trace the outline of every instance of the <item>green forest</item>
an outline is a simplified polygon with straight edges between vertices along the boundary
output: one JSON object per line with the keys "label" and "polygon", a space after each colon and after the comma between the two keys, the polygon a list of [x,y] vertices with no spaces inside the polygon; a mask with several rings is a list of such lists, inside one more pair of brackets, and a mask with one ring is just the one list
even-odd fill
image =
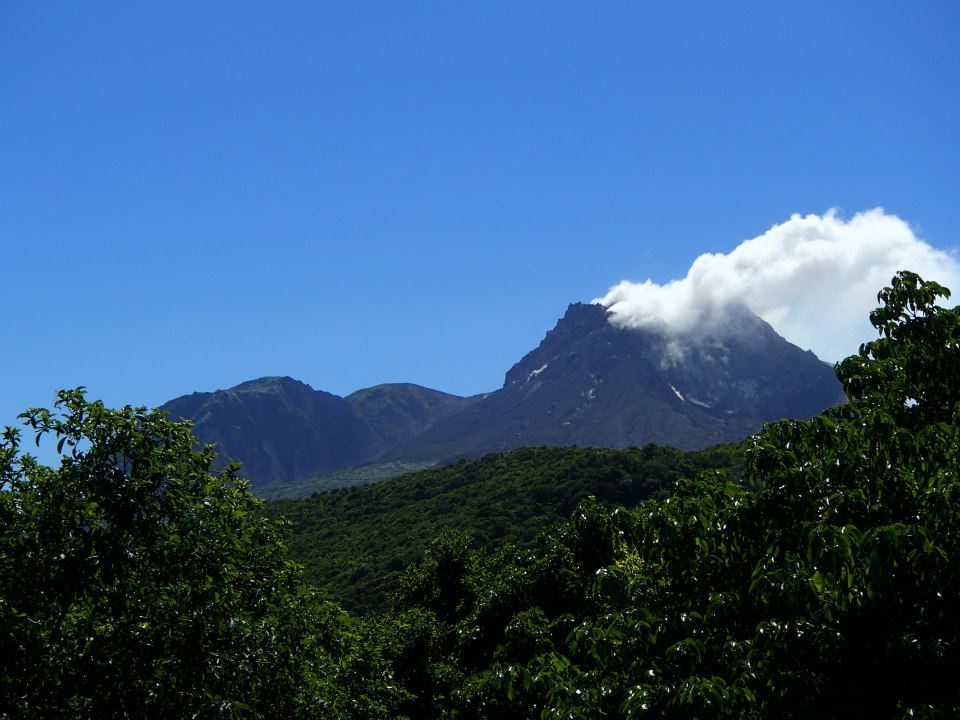
{"label": "green forest", "polygon": [[[691,454],[653,446],[627,450],[530,448],[433,469],[360,488],[265,504],[254,497],[233,464],[215,474],[213,448],[196,449],[190,427],[143,408],[108,409],[79,389],[60,392],[55,407],[24,412],[24,430],[5,429],[0,455],[0,718],[61,718],[952,718],[960,716],[960,476],[960,308],[941,308],[947,289],[903,271],[884,289],[870,318],[878,334],[835,368],[849,402],[809,420],[775,422],[740,444]],[[53,442],[63,454],[60,468],[43,466],[27,451],[33,442]]]}
{"label": "green forest", "polygon": [[615,450],[604,448],[551,447],[526,448],[415,473],[357,488],[319,493],[309,499],[274,501],[264,506],[268,517],[290,521],[286,542],[292,557],[304,566],[305,580],[329,591],[338,602],[351,611],[384,610],[397,589],[402,570],[423,556],[432,539],[448,528],[466,532],[472,547],[489,553],[508,543],[527,547],[545,529],[569,518],[580,501],[591,496],[605,505],[633,507],[651,495],[663,496],[680,478],[693,478],[699,470],[724,468],[735,474],[744,454],[738,445],[685,453],[675,449],[650,445],[640,449]]}

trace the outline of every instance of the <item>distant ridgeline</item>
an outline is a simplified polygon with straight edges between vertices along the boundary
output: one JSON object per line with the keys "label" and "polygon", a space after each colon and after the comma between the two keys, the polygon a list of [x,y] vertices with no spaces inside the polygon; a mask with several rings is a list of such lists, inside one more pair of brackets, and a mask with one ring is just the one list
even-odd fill
{"label": "distant ridgeline", "polygon": [[[195,393],[175,399],[159,407],[176,419],[188,419],[194,423],[194,432],[203,443],[216,443],[221,464],[229,458],[242,462],[242,475],[251,481],[255,493],[268,494],[313,477],[379,460],[455,412],[475,402],[475,398],[462,398],[411,384],[382,385],[358,391],[344,398],[311,387],[288,377],[266,377],[212,393]],[[308,486],[307,494],[318,488],[315,483]],[[344,480],[343,485],[353,484],[352,480]]]}
{"label": "distant ridgeline", "polygon": [[[503,387],[491,393],[465,398],[410,384],[377,385],[342,398],[286,377],[261,378],[227,390],[183,396],[162,406],[174,419],[189,418],[200,441],[216,443],[221,457],[239,460],[256,493],[267,496],[303,496],[320,489],[375,480],[409,470],[526,446],[567,445],[624,448],[654,443],[692,450],[740,440],[767,422],[785,418],[807,418],[844,401],[842,390],[830,366],[780,337],[768,324],[744,308],[736,308],[728,321],[679,336],[661,331],[618,328],[607,321],[607,309],[597,304],[574,304],[539,345],[507,371]],[[366,465],[367,469],[343,476],[330,473]]]}

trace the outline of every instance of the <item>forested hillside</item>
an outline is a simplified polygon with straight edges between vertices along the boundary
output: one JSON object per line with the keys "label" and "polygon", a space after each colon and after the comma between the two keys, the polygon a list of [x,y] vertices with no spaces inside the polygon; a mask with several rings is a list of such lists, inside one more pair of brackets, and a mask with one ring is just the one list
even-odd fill
{"label": "forested hillside", "polygon": [[663,495],[680,478],[692,478],[700,469],[728,469],[734,477],[743,453],[736,445],[689,453],[651,445],[640,449],[616,450],[601,448],[527,448],[410,474],[365,487],[320,493],[308,499],[274,501],[265,505],[268,516],[292,522],[287,541],[293,559],[304,564],[306,579],[352,610],[384,609],[403,568],[421,557],[432,539],[444,530],[468,531],[472,547],[489,552],[507,542],[529,544],[542,529],[568,518],[579,501],[591,495],[604,505],[632,507],[652,494]]}

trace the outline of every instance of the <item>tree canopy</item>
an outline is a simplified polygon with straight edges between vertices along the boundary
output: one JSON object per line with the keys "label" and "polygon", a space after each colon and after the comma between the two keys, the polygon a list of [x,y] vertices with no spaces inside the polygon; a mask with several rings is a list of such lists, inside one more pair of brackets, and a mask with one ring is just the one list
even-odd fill
{"label": "tree canopy", "polygon": [[287,557],[278,525],[264,518],[246,484],[235,477],[235,467],[213,474],[213,450],[195,450],[189,426],[169,422],[162,413],[127,407],[116,411],[87,400],[80,389],[60,393],[54,411],[33,409],[22,416],[40,441],[49,434],[62,452],[62,465],[53,470],[20,451],[20,432],[7,428],[0,450],[0,712],[10,717],[341,717],[377,715],[376,691],[389,683],[388,669],[361,643],[353,621],[334,604],[322,601],[300,582],[299,570]]}

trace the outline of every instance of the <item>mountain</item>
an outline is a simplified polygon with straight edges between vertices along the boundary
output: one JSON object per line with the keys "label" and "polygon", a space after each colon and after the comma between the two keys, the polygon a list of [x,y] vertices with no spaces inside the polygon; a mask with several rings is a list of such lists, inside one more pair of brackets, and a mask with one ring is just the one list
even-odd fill
{"label": "mountain", "polygon": [[362,418],[376,438],[378,445],[378,456],[390,451],[432,428],[448,416],[467,407],[477,401],[478,397],[466,398],[407,383],[383,384],[357,391],[345,397],[355,414]]}
{"label": "mountain", "polygon": [[221,458],[237,459],[243,463],[243,475],[259,486],[285,483],[308,475],[363,462],[374,454],[377,443],[366,423],[359,418],[346,400],[333,394],[315,390],[308,385],[287,377],[265,377],[211,393],[196,393],[173,400],[160,407],[174,418],[192,420],[197,437],[204,443],[215,443]]}
{"label": "mountain", "polygon": [[668,334],[661,330],[622,329],[610,323],[602,304],[572,304],[544,340],[506,373],[504,386],[398,449],[395,456],[409,458],[468,456],[542,444],[621,447],[639,446],[650,442],[691,450],[738,439],[758,430],[764,422],[787,418],[806,418],[843,401],[842,389],[830,366],[782,338],[767,323],[742,307],[731,308],[713,327],[701,328],[698,334]]}
{"label": "mountain", "polygon": [[[243,461],[243,473],[260,493],[296,486],[296,494],[309,494],[314,485],[330,487],[330,473],[350,467],[370,466],[351,477],[350,484],[382,478],[393,468],[414,468],[526,446],[559,445],[638,447],[651,442],[690,450],[742,439],[766,422],[786,418],[806,418],[843,401],[842,389],[830,366],[779,336],[772,327],[744,307],[730,307],[694,332],[678,333],[659,328],[626,330],[611,323],[602,304],[573,304],[538,346],[507,371],[502,389],[469,399],[410,384],[377,385],[341,398],[286,377],[261,378],[226,390],[184,396],[161,406],[174,417],[192,420],[200,441],[217,443],[221,454]],[[309,479],[326,475],[321,483]]]}
{"label": "mountain", "polygon": [[172,400],[161,406],[173,418],[193,421],[195,433],[203,443],[216,443],[223,464],[230,458],[242,461],[242,475],[252,481],[256,490],[261,491],[332,471],[373,462],[390,449],[424,431],[451,412],[471,404],[472,400],[409,384],[382,385],[356,392],[346,399],[314,388],[288,377],[265,377],[211,393],[195,393]]}

